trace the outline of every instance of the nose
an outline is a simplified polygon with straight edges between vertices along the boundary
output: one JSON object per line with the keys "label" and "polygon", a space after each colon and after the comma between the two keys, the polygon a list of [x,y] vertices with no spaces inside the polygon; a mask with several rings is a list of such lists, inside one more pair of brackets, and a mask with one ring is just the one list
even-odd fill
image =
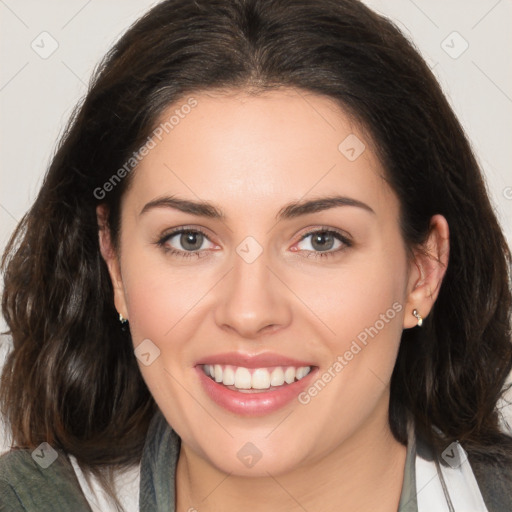
{"label": "nose", "polygon": [[233,267],[223,280],[221,284],[215,314],[215,321],[220,328],[234,332],[245,339],[256,339],[264,334],[273,332],[289,325],[291,321],[290,291],[279,277],[279,272],[271,268],[271,264],[264,251],[256,260],[249,263],[242,257],[235,253],[233,260]]}

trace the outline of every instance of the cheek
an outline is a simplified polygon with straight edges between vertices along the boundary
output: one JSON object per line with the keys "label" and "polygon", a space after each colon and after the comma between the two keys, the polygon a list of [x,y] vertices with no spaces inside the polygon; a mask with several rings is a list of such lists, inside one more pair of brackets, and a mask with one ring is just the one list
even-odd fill
{"label": "cheek", "polygon": [[[406,273],[406,261],[405,252],[397,251],[392,255],[376,251],[341,270],[333,272],[321,293],[315,294],[310,292],[306,301],[313,311],[317,312],[324,325],[328,327],[331,334],[323,337],[324,348],[329,348],[319,375],[320,381],[315,389],[307,390],[302,402],[316,401],[316,407],[325,408],[342,418],[347,410],[361,419],[371,411],[389,383],[396,359],[402,331],[405,299]],[[306,294],[312,283],[306,283],[300,293]],[[322,398],[313,398],[321,392]]]}
{"label": "cheek", "polygon": [[397,356],[402,328],[403,305],[398,301],[393,301],[393,293],[386,294],[357,295],[343,304],[329,320],[336,334],[328,344],[328,357],[324,358],[317,377],[299,397],[299,401],[303,408],[301,412],[304,418],[314,417],[322,426],[321,432],[322,440],[317,441],[319,446],[328,451],[331,439],[349,439],[366,425],[370,425],[377,421],[381,428],[385,428],[384,420],[387,416],[389,393],[389,384]]}
{"label": "cheek", "polygon": [[[124,260],[123,278],[130,321],[130,329],[136,354],[138,346],[150,340],[151,362],[146,366],[139,358],[139,366],[142,376],[156,401],[163,410],[171,413],[168,417],[172,424],[186,430],[182,424],[187,414],[183,412],[190,409],[190,396],[182,391],[183,374],[194,358],[190,357],[191,342],[197,334],[196,330],[205,312],[201,310],[201,298],[207,293],[211,285],[205,275],[183,267],[179,269],[166,265],[164,259],[147,253],[143,256],[133,253]],[[153,350],[157,355],[153,361]]]}
{"label": "cheek", "polygon": [[[178,272],[171,272],[161,267],[155,265],[137,269],[126,279],[125,286],[127,297],[128,310],[130,315],[130,327],[135,345],[139,339],[149,338],[167,343],[172,341],[175,350],[184,336],[183,330],[185,326],[189,324],[194,315],[201,297],[209,289],[204,281],[198,281],[194,274],[190,275],[190,271]],[[180,336],[176,335],[181,332]]]}
{"label": "cheek", "polygon": [[147,241],[143,241],[143,236],[132,224],[128,217],[123,235],[123,249],[121,253],[121,269],[124,289],[134,346],[147,337],[159,344],[169,339],[177,338],[173,334],[177,326],[186,323],[180,319],[188,319],[188,315],[194,308],[204,291],[202,293],[204,279],[200,281],[197,277],[199,273],[194,271],[194,264],[188,264],[173,260],[161,249]]}
{"label": "cheek", "polygon": [[360,255],[329,273],[297,280],[296,292],[330,331],[331,335],[323,338],[329,343],[331,354],[343,353],[349,349],[353,339],[363,342],[378,336],[382,344],[396,345],[401,333],[407,276],[405,251],[396,250],[392,255],[381,251],[369,251],[362,256]]}

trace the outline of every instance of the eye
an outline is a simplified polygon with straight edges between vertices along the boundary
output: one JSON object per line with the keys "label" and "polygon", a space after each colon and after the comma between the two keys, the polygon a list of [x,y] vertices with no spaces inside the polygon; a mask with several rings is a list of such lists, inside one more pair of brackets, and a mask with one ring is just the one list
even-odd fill
{"label": "eye", "polygon": [[[197,228],[193,228],[181,227],[174,230],[160,238],[156,243],[167,253],[180,258],[187,258],[194,257],[198,258],[206,256],[207,250],[213,248],[205,246],[205,242],[210,241],[205,232]],[[353,245],[348,237],[333,229],[322,228],[317,230],[311,231],[303,235],[298,243],[299,247],[292,247],[291,251],[304,251],[310,254],[306,257],[326,257],[333,256]],[[301,244],[306,247],[300,247]],[[215,247],[211,241],[209,242]]]}
{"label": "eye", "polygon": [[[322,229],[311,231],[302,236],[298,244],[304,243],[302,248],[300,245],[298,250],[303,250],[311,253],[306,257],[328,257],[333,256],[351,246],[353,245],[349,238],[337,231],[330,229],[322,228]],[[291,249],[295,251],[298,249]]]}
{"label": "eye", "polygon": [[195,257],[202,257],[202,251],[212,247],[205,247],[204,243],[210,240],[205,233],[199,229],[182,227],[174,230],[167,234],[157,241],[157,245],[163,248],[165,252],[175,256],[184,258]]}

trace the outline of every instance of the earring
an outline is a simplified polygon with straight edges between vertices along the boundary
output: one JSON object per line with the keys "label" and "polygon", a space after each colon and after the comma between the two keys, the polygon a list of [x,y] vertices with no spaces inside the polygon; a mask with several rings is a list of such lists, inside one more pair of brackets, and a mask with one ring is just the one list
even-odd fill
{"label": "earring", "polygon": [[415,308],[412,312],[413,316],[415,316],[417,319],[418,320],[417,325],[421,327],[423,322],[423,318],[422,317]]}
{"label": "earring", "polygon": [[122,314],[119,314],[119,321],[123,324],[125,324],[128,320],[123,317]]}

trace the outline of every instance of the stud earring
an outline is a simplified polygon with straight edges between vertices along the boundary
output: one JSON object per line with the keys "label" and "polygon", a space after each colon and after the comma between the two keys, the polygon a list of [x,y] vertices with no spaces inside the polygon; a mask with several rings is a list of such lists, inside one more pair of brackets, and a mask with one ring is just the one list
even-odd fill
{"label": "stud earring", "polygon": [[417,319],[418,320],[417,325],[421,327],[423,322],[423,318],[422,317],[415,308],[412,312],[413,316],[415,316]]}
{"label": "stud earring", "polygon": [[127,323],[128,320],[123,317],[122,314],[119,314],[119,321],[123,324]]}

